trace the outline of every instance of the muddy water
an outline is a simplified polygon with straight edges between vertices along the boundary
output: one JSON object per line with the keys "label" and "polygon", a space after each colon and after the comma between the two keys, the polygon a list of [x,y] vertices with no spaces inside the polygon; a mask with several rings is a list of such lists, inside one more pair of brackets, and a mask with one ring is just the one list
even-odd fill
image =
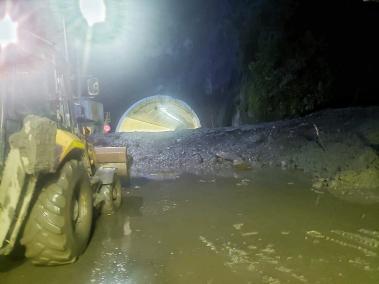
{"label": "muddy water", "polygon": [[262,171],[230,179],[183,177],[174,181],[134,181],[121,210],[115,216],[101,216],[98,220],[96,229],[87,250],[77,263],[62,267],[33,267],[28,261],[0,259],[0,283],[110,283],[321,283],[379,283],[379,207],[355,205],[338,200],[328,194],[312,191],[309,179],[303,175],[285,172]]}

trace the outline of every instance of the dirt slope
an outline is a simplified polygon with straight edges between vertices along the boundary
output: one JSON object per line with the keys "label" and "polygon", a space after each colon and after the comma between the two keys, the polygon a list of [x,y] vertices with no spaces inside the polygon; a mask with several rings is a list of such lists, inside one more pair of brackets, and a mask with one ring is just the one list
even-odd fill
{"label": "dirt slope", "polygon": [[231,128],[188,130],[169,133],[118,133],[105,136],[98,136],[92,137],[93,144],[107,146],[128,146],[128,154],[132,157],[131,170],[131,176],[159,179],[174,178],[180,174],[187,173],[198,175],[209,174],[213,175],[230,176],[245,170],[252,170],[264,167],[280,167],[284,169],[298,169],[310,174],[314,177],[315,181],[314,187],[318,190],[327,189],[339,196],[346,199],[363,202],[379,202],[379,106],[370,108],[354,108],[322,111],[299,119]]}

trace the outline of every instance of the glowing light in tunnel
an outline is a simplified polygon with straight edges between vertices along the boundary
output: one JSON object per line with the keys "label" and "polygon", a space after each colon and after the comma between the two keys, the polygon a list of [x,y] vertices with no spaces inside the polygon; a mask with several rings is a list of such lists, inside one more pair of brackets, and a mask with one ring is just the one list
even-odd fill
{"label": "glowing light in tunnel", "polygon": [[82,14],[85,19],[90,27],[97,23],[104,22],[106,18],[106,7],[104,1],[105,0],[80,0],[79,6]]}
{"label": "glowing light in tunnel", "polygon": [[162,112],[169,117],[182,124],[184,123],[178,118],[169,112],[168,111],[165,107],[160,107],[160,111]]}
{"label": "glowing light in tunnel", "polygon": [[115,132],[157,132],[174,131],[184,129],[194,129],[202,127],[200,121],[193,109],[183,101],[174,98],[170,96],[160,95],[147,97],[136,102],[131,106],[127,110],[120,119]]}
{"label": "glowing light in tunnel", "polygon": [[2,21],[0,21],[0,45],[1,47],[5,47],[10,44],[15,43],[17,43],[18,38],[17,34],[18,24],[11,19],[9,15],[6,15]]}

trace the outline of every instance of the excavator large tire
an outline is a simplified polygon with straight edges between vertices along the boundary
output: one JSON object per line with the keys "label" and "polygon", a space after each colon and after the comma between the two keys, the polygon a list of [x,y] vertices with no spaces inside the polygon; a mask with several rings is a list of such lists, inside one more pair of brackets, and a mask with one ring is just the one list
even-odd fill
{"label": "excavator large tire", "polygon": [[66,162],[54,178],[43,187],[32,209],[26,225],[21,243],[26,247],[26,257],[30,259],[33,264],[40,265],[60,265],[74,262],[83,253],[87,246],[91,230],[93,209],[92,192],[87,173],[81,161],[71,160]]}

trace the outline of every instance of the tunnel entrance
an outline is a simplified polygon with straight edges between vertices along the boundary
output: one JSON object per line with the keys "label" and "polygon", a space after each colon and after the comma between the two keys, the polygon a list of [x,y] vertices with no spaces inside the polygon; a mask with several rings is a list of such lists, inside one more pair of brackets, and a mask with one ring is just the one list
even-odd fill
{"label": "tunnel entrance", "polygon": [[200,128],[201,126],[199,118],[189,105],[182,101],[169,96],[159,95],[148,97],[137,102],[128,109],[120,119],[115,132],[156,132],[173,131],[183,129],[193,129]]}

